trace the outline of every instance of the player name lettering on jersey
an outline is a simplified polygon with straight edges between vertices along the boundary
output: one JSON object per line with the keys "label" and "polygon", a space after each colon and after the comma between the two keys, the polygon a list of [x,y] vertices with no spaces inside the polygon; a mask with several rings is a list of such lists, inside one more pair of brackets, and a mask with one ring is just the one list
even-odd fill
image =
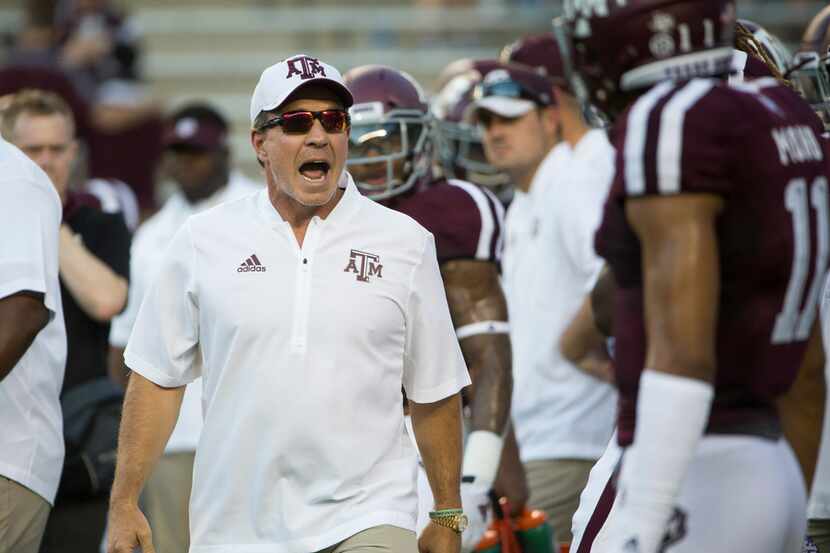
{"label": "player name lettering on jersey", "polygon": [[818,139],[813,130],[809,126],[802,125],[777,128],[772,130],[772,135],[777,147],[782,165],[787,166],[791,164],[824,160],[823,151]]}

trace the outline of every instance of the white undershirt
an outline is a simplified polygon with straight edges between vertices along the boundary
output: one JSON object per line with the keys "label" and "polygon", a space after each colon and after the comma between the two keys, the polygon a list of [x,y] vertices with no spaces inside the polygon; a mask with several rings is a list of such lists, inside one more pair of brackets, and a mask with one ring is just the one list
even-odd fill
{"label": "white undershirt", "polygon": [[404,429],[401,386],[413,402],[432,403],[456,393],[470,382],[449,314],[432,235],[408,217],[361,197],[349,177],[347,190],[327,219],[312,218],[300,248],[290,227],[273,208],[265,192],[225,204],[189,219],[170,244],[157,279],[144,300],[124,357],[129,367],[162,386],[179,386],[203,375],[205,424],[196,457],[191,505],[191,553],[298,553],[321,550],[367,528],[385,523],[414,530],[417,505],[415,483],[416,455]]}
{"label": "white undershirt", "polygon": [[36,336],[33,342],[11,371],[0,383],[0,474],[32,490],[52,504],[57,490],[64,458],[62,420],[59,398],[66,362],[66,337],[58,276],[58,231],[62,214],[61,202],[47,175],[19,150],[0,138],[0,300],[25,290],[40,293],[49,312],[49,322]]}

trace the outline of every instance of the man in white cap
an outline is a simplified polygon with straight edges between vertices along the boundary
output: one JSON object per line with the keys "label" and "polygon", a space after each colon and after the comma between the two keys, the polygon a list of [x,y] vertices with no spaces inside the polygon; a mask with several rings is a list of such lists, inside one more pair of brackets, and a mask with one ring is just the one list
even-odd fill
{"label": "man in white cap", "polygon": [[[458,553],[466,520],[460,508],[461,430],[459,391],[470,382],[450,318],[431,235],[411,219],[361,196],[345,169],[352,98],[335,68],[308,56],[299,54],[265,69],[251,99],[252,144],[266,175],[268,189],[191,217],[173,239],[154,283],[146,294],[124,357],[133,372],[127,391],[110,512],[109,552],[154,551],[149,528],[137,504],[140,490],[173,427],[185,385],[201,375],[204,388],[204,428],[196,455],[190,509],[191,553],[278,553],[339,552]],[[435,498],[433,521],[416,544],[416,454],[403,426],[402,387],[410,401],[414,430]]]}

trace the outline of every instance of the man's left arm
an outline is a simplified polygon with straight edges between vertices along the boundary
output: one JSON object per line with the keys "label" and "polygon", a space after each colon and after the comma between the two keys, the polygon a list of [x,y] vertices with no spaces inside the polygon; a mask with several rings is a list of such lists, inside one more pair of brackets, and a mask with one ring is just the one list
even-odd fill
{"label": "man's left arm", "polygon": [[87,247],[79,235],[74,233],[66,224],[61,225],[59,237],[59,256],[60,276],[73,297],[88,316],[97,321],[107,322],[124,309],[127,302],[130,240],[129,233],[123,220],[112,214],[99,219],[108,223],[97,230],[107,239],[101,241],[106,249]]}
{"label": "man's left arm", "polygon": [[638,540],[641,553],[657,553],[684,478],[707,422],[714,394],[713,383],[716,368],[715,339],[720,289],[719,255],[715,226],[717,217],[723,207],[723,200],[717,196],[708,194],[683,195],[629,199],[626,203],[626,215],[641,243],[646,336],[648,336],[646,362],[639,385],[634,443],[626,453],[619,481],[620,494],[625,495],[625,503],[614,523],[620,548],[631,539]]}

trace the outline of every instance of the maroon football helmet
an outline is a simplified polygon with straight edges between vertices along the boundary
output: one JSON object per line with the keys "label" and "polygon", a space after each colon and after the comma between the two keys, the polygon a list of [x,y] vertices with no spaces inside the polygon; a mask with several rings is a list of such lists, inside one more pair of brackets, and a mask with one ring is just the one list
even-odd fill
{"label": "maroon football helmet", "polygon": [[794,70],[791,77],[796,88],[812,106],[824,123],[826,129],[830,129],[830,6],[826,6],[811,21],[803,35],[800,47],[794,58],[792,63]]}
{"label": "maroon football helmet", "polygon": [[482,74],[473,68],[466,72],[455,76],[434,96],[431,107],[436,123],[436,138],[438,158],[444,177],[466,180],[488,188],[504,203],[508,202],[512,196],[512,186],[508,175],[496,169],[488,163],[483,150],[481,132],[478,126],[472,124],[466,117],[473,102],[475,87],[482,81]]}
{"label": "maroon football helmet", "polygon": [[344,83],[353,95],[354,105],[350,108],[351,122],[349,158],[347,164],[361,192],[372,199],[381,200],[403,193],[410,189],[421,179],[429,176],[431,168],[432,123],[425,94],[419,84],[409,75],[402,71],[390,67],[378,65],[368,65],[352,69],[344,75]]}
{"label": "maroon football helmet", "polygon": [[565,75],[559,46],[553,33],[540,33],[523,37],[508,45],[503,48],[500,55],[500,61],[507,63],[516,63],[528,66],[533,68],[542,74],[552,79],[558,86],[569,86],[563,79]]}
{"label": "maroon football helmet", "polygon": [[564,17],[554,22],[554,32],[561,44],[566,66],[570,65],[572,86],[579,96],[595,105],[613,118],[630,103],[637,94],[663,80],[726,75],[730,72],[735,24],[734,0],[564,0]]}

